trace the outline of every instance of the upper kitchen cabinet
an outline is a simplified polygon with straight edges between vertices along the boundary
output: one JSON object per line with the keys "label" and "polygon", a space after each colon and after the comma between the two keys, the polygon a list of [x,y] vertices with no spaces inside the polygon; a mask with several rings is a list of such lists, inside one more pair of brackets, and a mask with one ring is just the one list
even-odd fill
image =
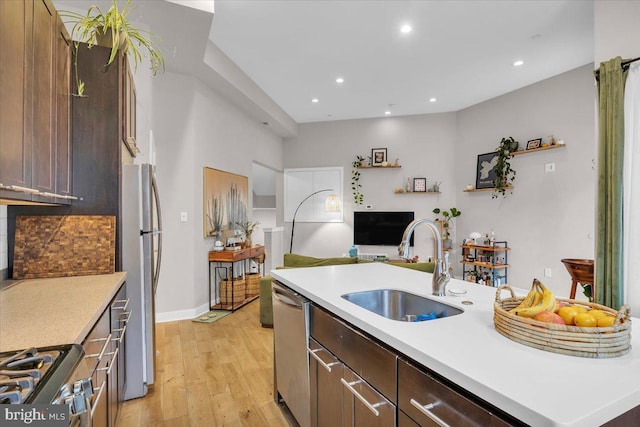
{"label": "upper kitchen cabinet", "polygon": [[70,38],[50,0],[0,1],[0,99],[0,152],[0,198],[5,200],[47,203],[68,204],[71,199],[71,98],[70,85],[71,51]]}

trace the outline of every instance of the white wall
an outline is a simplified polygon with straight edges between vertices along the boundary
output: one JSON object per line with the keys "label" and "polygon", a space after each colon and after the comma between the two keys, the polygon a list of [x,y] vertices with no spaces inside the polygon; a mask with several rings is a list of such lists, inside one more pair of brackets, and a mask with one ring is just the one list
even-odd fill
{"label": "white wall", "polygon": [[[8,252],[7,229],[7,205],[0,205],[0,270],[8,269]],[[0,274],[0,280],[2,277]]]}
{"label": "white wall", "polygon": [[[456,248],[471,231],[488,232],[495,230],[497,238],[507,240],[513,249],[509,255],[509,284],[526,288],[536,276],[560,295],[568,295],[570,280],[560,258],[593,258],[594,202],[594,171],[591,163],[595,155],[594,136],[594,89],[591,64],[455,113],[313,123],[300,125],[298,138],[285,141],[285,167],[345,166],[345,224],[297,224],[294,252],[314,256],[339,256],[346,252],[352,241],[352,213],[355,207],[352,201],[350,181],[351,162],[357,154],[370,154],[371,148],[387,147],[390,159],[400,158],[402,169],[361,170],[365,205],[370,204],[374,210],[414,210],[417,218],[434,218],[431,209],[457,207],[463,214],[455,220]],[[512,163],[517,172],[514,192],[505,199],[492,199],[490,192],[462,193],[466,183],[475,184],[477,154],[493,151],[503,136],[513,136],[523,144],[537,137],[547,138],[551,134],[566,141],[566,148],[517,156]],[[404,186],[407,177],[427,177],[430,185],[434,180],[443,181],[440,195],[394,194],[393,189]],[[423,260],[434,253],[428,231],[418,229],[415,252]],[[360,252],[385,252],[395,258],[395,247],[364,248]],[[456,275],[460,275],[459,252],[457,248],[452,257]],[[544,173],[544,165],[555,162],[556,173]],[[551,268],[552,278],[544,277],[544,267]],[[286,223],[285,240],[290,234],[290,223]]]}
{"label": "white wall", "polygon": [[[298,137],[285,141],[284,167],[344,166],[344,224],[296,223],[296,232],[293,252],[317,257],[340,256],[347,252],[353,241],[353,210],[364,210],[366,205],[371,205],[376,211],[395,210],[415,211],[416,218],[434,218],[432,211],[434,207],[449,208],[455,206],[456,196],[454,151],[456,139],[456,122],[455,113],[422,115],[301,124],[298,128]],[[357,155],[371,155],[371,148],[388,148],[388,160],[394,161],[397,157],[402,168],[360,170],[364,205],[354,206],[351,188],[351,164]],[[407,177],[426,177],[430,186],[434,180],[441,181],[441,194],[394,194],[394,188],[404,188]],[[433,243],[429,233],[426,229],[417,229],[415,253],[423,260],[433,254]],[[397,256],[395,247],[360,247],[361,252],[387,253],[392,259]],[[285,223],[285,244],[288,249],[291,224]]]}
{"label": "white wall", "polygon": [[[473,231],[484,233],[495,230],[497,240],[507,240],[512,250],[509,254],[510,265],[508,283],[519,287],[528,288],[534,277],[549,285],[556,294],[568,296],[571,280],[560,260],[564,258],[594,258],[594,204],[596,171],[592,169],[595,152],[594,136],[595,128],[594,104],[595,94],[593,68],[590,64],[585,66],[465,109],[458,112],[458,140],[456,146],[457,203],[463,214],[458,222],[459,236],[467,236]],[[550,134],[565,141],[566,148],[519,155],[513,158],[511,163],[517,173],[513,193],[504,198],[492,199],[491,192],[462,193],[464,186],[468,183],[475,184],[477,155],[493,151],[503,137],[513,136],[523,146],[528,140],[542,137],[545,141]],[[555,163],[556,173],[545,173],[545,163]],[[544,277],[544,267],[551,267],[552,277]]]}
{"label": "white wall", "polygon": [[638,23],[640,16],[640,1],[614,0],[599,0],[595,2],[594,13],[595,36],[594,57],[595,68],[602,62],[620,55],[623,59],[640,57],[640,27]]}
{"label": "white wall", "polygon": [[[207,255],[213,244],[212,238],[203,238],[202,219],[203,166],[207,166],[249,177],[249,189],[252,184],[252,162],[258,158],[261,163],[282,170],[282,139],[267,128],[251,119],[215,92],[194,78],[167,72],[162,77],[153,80],[153,118],[152,122],[157,152],[157,175],[163,212],[164,249],[156,302],[157,316],[159,321],[193,317],[207,309],[208,290]],[[187,211],[189,220],[185,222],[180,221],[181,211]]]}

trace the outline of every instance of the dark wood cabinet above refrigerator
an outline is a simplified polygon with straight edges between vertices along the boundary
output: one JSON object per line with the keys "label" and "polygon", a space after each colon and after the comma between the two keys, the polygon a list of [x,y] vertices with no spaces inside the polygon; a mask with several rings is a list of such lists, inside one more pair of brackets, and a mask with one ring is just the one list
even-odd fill
{"label": "dark wood cabinet above refrigerator", "polygon": [[42,203],[69,204],[71,199],[65,198],[71,195],[71,79],[71,42],[63,23],[49,0],[0,1],[0,76],[0,99],[0,179],[0,199]]}

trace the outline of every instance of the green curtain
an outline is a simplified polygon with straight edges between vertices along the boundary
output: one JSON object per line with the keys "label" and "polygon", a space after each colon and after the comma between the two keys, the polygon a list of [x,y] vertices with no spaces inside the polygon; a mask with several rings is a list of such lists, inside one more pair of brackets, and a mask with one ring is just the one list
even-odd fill
{"label": "green curtain", "polygon": [[617,310],[623,303],[623,183],[624,125],[624,87],[626,74],[623,70],[621,57],[601,63],[599,71],[598,93],[599,103],[598,180],[597,225],[595,275],[595,302]]}

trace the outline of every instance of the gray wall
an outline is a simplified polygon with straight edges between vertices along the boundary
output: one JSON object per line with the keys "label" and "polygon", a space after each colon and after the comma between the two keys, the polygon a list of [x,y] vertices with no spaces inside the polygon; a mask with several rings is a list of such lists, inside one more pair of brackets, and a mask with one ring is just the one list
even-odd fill
{"label": "gray wall", "polygon": [[[558,294],[568,296],[570,277],[560,260],[564,258],[594,258],[594,206],[596,172],[592,169],[595,152],[594,136],[595,130],[594,106],[595,90],[591,64],[471,107],[458,112],[458,137],[456,149],[457,204],[464,213],[458,229],[460,235],[467,236],[473,231],[484,233],[495,229],[497,240],[507,240],[512,250],[509,254],[509,284],[520,287],[529,287],[534,277],[549,285]],[[565,141],[566,148],[519,155],[513,158],[511,164],[517,172],[513,193],[504,198],[492,199],[490,192],[474,193],[461,193],[465,183],[475,184],[477,154],[493,151],[502,137],[513,136],[523,146],[528,140],[542,137],[545,141],[550,134]],[[545,173],[545,163],[555,163],[556,172]],[[552,277],[544,277],[544,268],[551,268]]]}
{"label": "gray wall", "polygon": [[[433,207],[449,208],[455,205],[456,196],[455,192],[454,153],[456,138],[456,113],[441,114],[423,115],[312,123],[299,125],[297,138],[285,141],[284,167],[344,166],[344,223],[296,223],[294,252],[314,256],[339,256],[347,252],[353,241],[353,210],[365,210],[365,205],[371,205],[376,211],[395,210],[414,210],[417,218],[432,216]],[[371,148],[387,148],[389,161],[398,158],[402,168],[360,170],[364,205],[354,206],[351,188],[351,164],[357,154],[371,156]],[[404,188],[407,177],[426,177],[430,186],[435,181],[441,182],[441,194],[394,194],[395,188]],[[433,254],[433,244],[427,231],[420,229],[417,233],[415,253],[423,260]],[[361,252],[387,253],[391,257],[396,258],[396,249],[392,247],[360,247]],[[291,223],[285,223],[285,242],[288,249]]]}
{"label": "gray wall", "polygon": [[[435,218],[431,209],[456,207],[464,213],[455,220],[456,246],[473,231],[490,232],[493,228],[498,239],[507,240],[513,249],[509,255],[509,284],[527,288],[535,276],[561,295],[568,295],[570,279],[559,259],[567,257],[593,258],[593,240],[589,237],[594,225],[594,176],[591,163],[594,156],[594,89],[591,64],[455,113],[316,123],[299,125],[299,137],[285,142],[285,167],[345,166],[345,224],[296,224],[295,252],[316,256],[340,256],[352,243],[352,220],[355,207],[350,198],[350,164],[356,154],[370,154],[371,148],[387,147],[390,159],[399,158],[403,167],[399,169],[361,171],[365,205],[370,204],[374,210],[413,210],[417,217]],[[490,192],[462,193],[466,183],[475,184],[477,154],[493,151],[503,136],[513,136],[523,144],[537,137],[547,138],[550,133],[566,142],[566,148],[517,156],[512,163],[517,172],[514,192],[505,199],[492,199]],[[441,195],[417,194],[395,195],[393,189],[404,186],[407,177],[425,176],[429,182],[442,181]],[[420,230],[417,236],[415,252],[423,260],[434,253],[427,231]],[[395,257],[395,247],[364,248],[360,252],[385,252]],[[460,276],[459,250],[455,250],[452,259],[456,274]],[[555,162],[556,173],[544,173],[544,164]],[[551,268],[551,278],[543,277],[545,267]],[[286,224],[285,237],[290,234],[290,224]]]}
{"label": "gray wall", "polygon": [[[204,238],[202,229],[203,219],[203,167],[206,166],[250,177],[248,189],[252,188],[252,163],[255,159],[276,169],[282,169],[282,139],[267,128],[253,120],[195,78],[166,72],[161,78],[153,80],[153,124],[157,153],[157,175],[163,212],[164,239],[165,243],[156,304],[159,321],[193,317],[207,309],[208,289],[207,280],[207,255],[213,244],[213,238]],[[181,211],[187,211],[189,220],[185,222],[180,221]]]}

